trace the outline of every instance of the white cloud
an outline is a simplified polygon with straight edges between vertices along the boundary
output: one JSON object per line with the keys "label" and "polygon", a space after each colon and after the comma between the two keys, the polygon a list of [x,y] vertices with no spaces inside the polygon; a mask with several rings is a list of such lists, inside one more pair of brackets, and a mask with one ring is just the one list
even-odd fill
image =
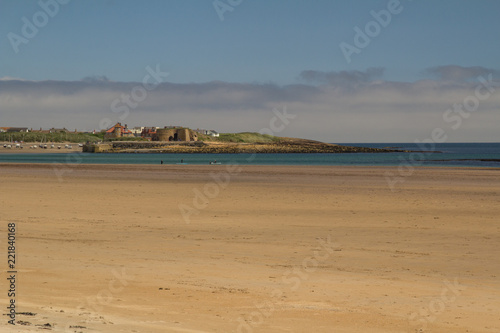
{"label": "white cloud", "polygon": [[500,141],[498,126],[500,122],[500,85],[497,81],[493,83],[494,95],[480,102],[478,110],[463,120],[459,128],[455,130],[442,118],[445,111],[456,103],[463,103],[466,96],[474,96],[478,81],[464,81],[463,78],[473,74],[459,75],[460,80],[425,80],[414,82],[392,82],[380,80],[384,69],[374,69],[363,72],[334,72],[324,73],[316,71],[302,72],[301,76],[311,82],[319,82],[320,86],[309,84],[281,86],[266,84],[249,84],[218,82],[194,84],[182,84],[162,83],[148,93],[144,100],[138,101],[136,107],[129,107],[129,114],[125,116],[124,112],[113,112],[111,106],[113,101],[131,93],[134,87],[141,87],[140,83],[112,82],[103,77],[94,77],[80,81],[69,82],[57,81],[40,81],[0,80],[0,126],[18,126],[38,128],[62,127],[91,130],[98,129],[102,119],[108,119],[113,122],[120,121],[131,126],[144,126],[183,125],[191,127],[210,128],[223,132],[244,131],[256,131],[269,126],[269,120],[273,117],[272,108],[286,106],[289,113],[298,115],[284,131],[275,134],[285,136],[294,136],[332,142],[399,142],[427,138],[435,127],[442,127],[453,141]]}

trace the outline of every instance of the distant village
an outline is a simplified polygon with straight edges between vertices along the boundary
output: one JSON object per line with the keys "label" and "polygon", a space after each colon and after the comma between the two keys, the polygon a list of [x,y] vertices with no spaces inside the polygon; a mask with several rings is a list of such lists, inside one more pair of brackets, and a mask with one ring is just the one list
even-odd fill
{"label": "distant village", "polygon": [[149,140],[150,141],[198,141],[198,134],[208,135],[214,137],[219,137],[219,133],[214,130],[198,129],[194,130],[179,126],[150,127],[138,127],[128,128],[127,124],[123,125],[119,122],[105,131],[105,138],[132,137],[141,137]]}
{"label": "distant village", "polygon": [[153,126],[151,127],[141,126],[129,128],[126,123],[123,125],[119,122],[113,126],[105,130],[99,131],[94,130],[90,132],[80,132],[76,130],[72,131],[65,128],[53,128],[45,130],[41,128],[37,130],[32,128],[22,127],[0,127],[0,133],[38,133],[42,134],[57,133],[75,133],[94,134],[103,133],[105,139],[141,137],[149,141],[197,141],[199,134],[215,137],[219,137],[219,133],[215,130],[199,129],[192,129],[180,126],[167,126],[161,127]]}
{"label": "distant village", "polygon": [[[198,141],[200,135],[212,137],[219,137],[219,133],[215,130],[199,129],[192,129],[180,126],[166,126],[162,127],[154,126],[149,127],[143,126],[130,128],[126,125],[119,122],[105,130],[97,131],[79,131],[77,130],[71,131],[65,128],[36,129],[24,127],[0,127],[0,131],[4,140],[3,148],[7,149],[18,148],[24,148],[25,138],[26,135],[26,142],[34,142],[38,143],[34,145],[29,145],[29,148],[56,149],[73,149],[72,144],[58,145],[53,144],[56,142],[79,142],[78,147],[84,147],[84,143],[102,143],[102,141],[112,141],[116,140],[127,141],[145,140],[150,141]],[[72,135],[77,135],[80,134],[87,134],[96,135],[94,140],[87,137],[85,139],[76,141]],[[30,138],[31,133],[36,134],[37,139]],[[55,141],[53,134],[60,137]]]}

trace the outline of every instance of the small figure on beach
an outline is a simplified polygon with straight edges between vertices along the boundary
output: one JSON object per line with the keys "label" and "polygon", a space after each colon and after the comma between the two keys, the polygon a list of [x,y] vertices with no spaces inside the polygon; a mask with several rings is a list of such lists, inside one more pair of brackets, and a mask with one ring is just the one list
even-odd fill
{"label": "small figure on beach", "polygon": [[184,163],[184,161],[185,160],[181,159],[181,163]]}
{"label": "small figure on beach", "polygon": [[163,160],[161,160],[161,164],[163,164]]}

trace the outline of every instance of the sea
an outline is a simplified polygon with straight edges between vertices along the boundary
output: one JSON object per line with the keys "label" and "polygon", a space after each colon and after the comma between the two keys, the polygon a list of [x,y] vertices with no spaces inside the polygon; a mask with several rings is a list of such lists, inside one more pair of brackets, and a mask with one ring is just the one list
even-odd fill
{"label": "sea", "polygon": [[0,163],[58,163],[81,164],[162,164],[188,164],[199,165],[208,164],[213,161],[223,164],[256,165],[342,165],[365,166],[389,166],[407,164],[414,166],[441,166],[464,167],[487,167],[500,168],[500,143],[429,143],[425,145],[413,143],[337,143],[342,145],[351,146],[377,148],[385,148],[414,151],[410,153],[367,153],[319,154],[297,154],[293,153],[279,154],[149,154],[133,153],[129,154],[57,153],[28,153],[0,153]]}

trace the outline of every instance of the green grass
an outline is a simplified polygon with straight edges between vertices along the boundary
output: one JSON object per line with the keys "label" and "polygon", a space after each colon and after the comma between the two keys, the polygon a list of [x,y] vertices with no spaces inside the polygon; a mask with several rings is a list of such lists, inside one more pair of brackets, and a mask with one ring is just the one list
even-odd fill
{"label": "green grass", "polygon": [[202,141],[206,142],[217,141],[217,138],[208,135],[197,133],[198,141]]}
{"label": "green grass", "polygon": [[116,138],[108,138],[104,140],[106,141],[148,141],[148,139],[140,137],[118,137]]}
{"label": "green grass", "polygon": [[[103,141],[104,133],[89,134],[79,133],[66,133],[62,132],[58,133],[44,133],[30,132],[26,133],[11,132],[7,133],[0,133],[0,141],[13,141],[36,142],[68,142],[77,143]],[[267,143],[279,141],[281,138],[270,135],[257,133],[258,132],[243,132],[239,133],[221,133],[219,137],[213,137],[206,135],[198,134],[199,141],[250,143]],[[107,139],[104,141],[144,141],[145,139],[138,137],[124,137],[120,138]]]}
{"label": "green grass", "polygon": [[212,141],[228,142],[247,143],[266,143],[275,142],[280,140],[281,138],[266,134],[262,134],[255,132],[242,132],[240,133],[220,133],[220,136]]}
{"label": "green grass", "polygon": [[10,132],[6,133],[0,133],[0,141],[13,141],[36,142],[68,142],[77,143],[101,141],[103,136],[101,133],[96,134],[74,133],[66,133],[62,132],[56,133],[45,133],[29,132],[27,133]]}

